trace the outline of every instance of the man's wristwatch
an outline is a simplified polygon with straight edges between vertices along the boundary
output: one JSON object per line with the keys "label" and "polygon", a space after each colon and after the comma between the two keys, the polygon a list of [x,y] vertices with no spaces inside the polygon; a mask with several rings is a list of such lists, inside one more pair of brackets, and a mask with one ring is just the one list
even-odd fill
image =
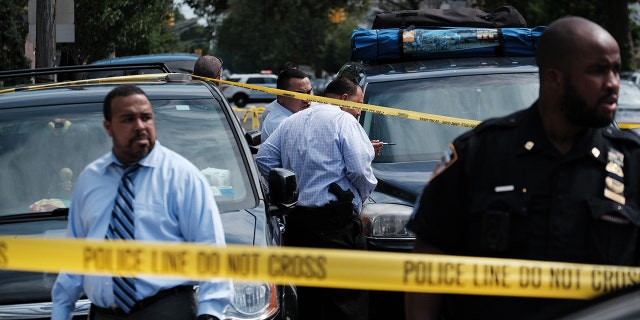
{"label": "man's wristwatch", "polygon": [[202,314],[197,317],[197,320],[220,320],[220,319],[212,315],[206,314]]}

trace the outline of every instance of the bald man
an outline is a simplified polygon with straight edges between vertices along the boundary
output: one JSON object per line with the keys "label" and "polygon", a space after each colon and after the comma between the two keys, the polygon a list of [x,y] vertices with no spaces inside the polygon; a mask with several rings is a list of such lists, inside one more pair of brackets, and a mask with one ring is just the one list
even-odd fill
{"label": "bald man", "polygon": [[[215,56],[209,55],[204,55],[197,59],[194,65],[194,70],[193,75],[198,76],[215,79],[222,79],[222,67],[223,63],[221,59]],[[221,84],[218,82],[213,83],[218,86]]]}
{"label": "bald man", "polygon": [[[638,242],[640,218],[640,182],[638,153],[640,142],[637,136],[611,126],[617,106],[621,60],[618,44],[606,30],[591,21],[577,17],[565,17],[550,24],[540,37],[536,52],[540,83],[539,98],[530,108],[496,119],[486,121],[467,133],[455,139],[436,168],[421,196],[408,226],[418,236],[413,252],[615,265],[637,266],[639,261]],[[577,304],[577,300],[544,299],[488,296],[406,293],[406,319],[434,319],[444,315],[446,319],[542,319]],[[504,282],[491,280],[492,287],[502,287]]]}

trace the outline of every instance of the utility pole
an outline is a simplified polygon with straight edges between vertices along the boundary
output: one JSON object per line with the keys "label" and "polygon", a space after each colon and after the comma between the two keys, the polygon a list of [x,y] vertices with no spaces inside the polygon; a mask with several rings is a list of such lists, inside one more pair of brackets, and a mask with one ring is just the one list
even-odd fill
{"label": "utility pole", "polygon": [[[54,67],[54,62],[56,49],[55,46],[56,42],[55,35],[55,12],[56,0],[36,0],[36,37],[35,52],[36,68]],[[54,75],[36,77],[36,83],[51,82],[55,82],[56,76]]]}

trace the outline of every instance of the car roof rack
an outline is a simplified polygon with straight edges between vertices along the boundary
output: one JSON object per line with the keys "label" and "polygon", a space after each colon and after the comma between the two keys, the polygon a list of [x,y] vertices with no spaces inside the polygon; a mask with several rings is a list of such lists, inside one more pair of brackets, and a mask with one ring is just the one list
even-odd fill
{"label": "car roof rack", "polygon": [[172,71],[168,68],[164,62],[147,62],[143,63],[102,64],[98,65],[81,65],[56,67],[29,69],[25,69],[0,71],[0,79],[31,77],[46,75],[61,74],[95,71],[127,70],[158,69],[165,73],[171,73]]}

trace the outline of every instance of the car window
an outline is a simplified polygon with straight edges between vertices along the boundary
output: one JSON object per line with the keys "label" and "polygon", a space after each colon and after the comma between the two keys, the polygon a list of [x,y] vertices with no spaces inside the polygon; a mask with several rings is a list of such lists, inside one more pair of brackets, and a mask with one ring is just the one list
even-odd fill
{"label": "car window", "polygon": [[[134,75],[149,74],[162,73],[166,72],[159,68],[151,68],[149,69],[125,70],[119,70],[97,71],[85,72],[83,76],[85,80],[86,79],[91,79],[121,76]],[[179,72],[181,71],[176,71]]]}
{"label": "car window", "polygon": [[151,100],[156,114],[157,137],[164,145],[186,157],[198,167],[208,180],[219,207],[223,210],[247,208],[255,205],[248,178],[250,175],[247,171],[238,143],[235,139],[227,118],[216,100],[210,99],[200,100]]}
{"label": "car window", "polygon": [[620,87],[618,101],[618,106],[619,110],[633,110],[640,113],[640,88],[632,82],[623,80],[620,83]]}
{"label": "car window", "polygon": [[[0,117],[0,210],[0,216],[30,212],[50,211],[55,208],[68,206],[74,181],[85,165],[111,150],[111,141],[102,125],[103,119],[101,103],[79,103],[66,105],[46,105],[35,107],[2,110]],[[248,176],[247,169],[230,125],[218,101],[211,99],[185,100],[152,100],[156,118],[157,138],[162,144],[186,157],[199,167],[209,182],[219,207],[223,211],[254,207],[256,203]]]}
{"label": "car window", "polygon": [[195,60],[173,60],[169,61],[164,61],[165,65],[173,72],[188,73],[193,73],[194,68]]}
{"label": "car window", "polygon": [[[365,102],[370,104],[473,120],[482,120],[507,114],[519,109],[526,108],[534,102],[538,94],[538,80],[537,73],[526,73],[522,74],[504,74],[463,76],[383,82],[372,82],[367,85],[365,93]],[[470,129],[469,128],[408,119],[374,113],[363,113],[361,121],[370,138],[395,143],[373,161],[378,162],[392,162],[437,160],[448,145],[457,136]]]}
{"label": "car window", "polygon": [[263,84],[264,82],[264,78],[260,77],[249,77],[246,83],[249,84]]}
{"label": "car window", "polygon": [[618,99],[618,110],[616,111],[615,120],[622,128],[627,128],[636,133],[640,133],[640,128],[638,128],[636,124],[640,124],[640,88],[634,82],[627,80],[621,80]]}
{"label": "car window", "polygon": [[275,85],[277,82],[277,78],[271,77],[265,77],[267,78],[263,78],[265,84],[271,84]]}

